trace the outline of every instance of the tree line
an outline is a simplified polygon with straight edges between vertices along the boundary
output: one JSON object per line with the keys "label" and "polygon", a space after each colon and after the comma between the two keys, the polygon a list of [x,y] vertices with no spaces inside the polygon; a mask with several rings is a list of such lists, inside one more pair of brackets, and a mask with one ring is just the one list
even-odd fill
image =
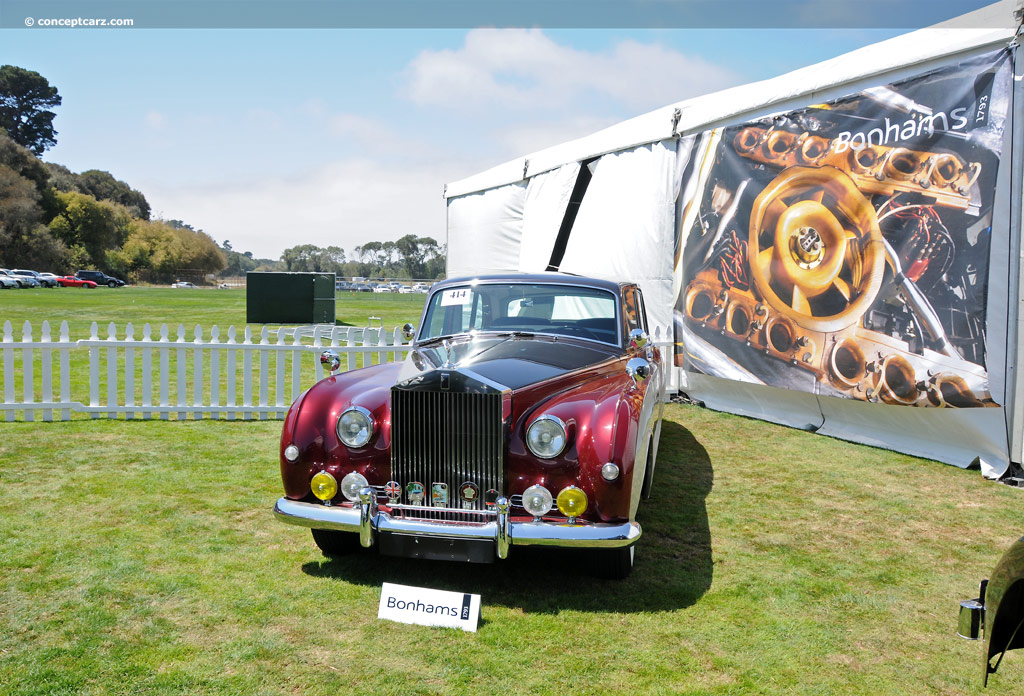
{"label": "tree line", "polygon": [[278,259],[258,259],[250,252],[237,252],[227,240],[218,245],[209,234],[180,220],[151,219],[151,208],[143,194],[104,170],[89,170],[76,174],[60,164],[41,161],[40,156],[56,143],[57,131],[53,128],[54,110],[63,101],[57,91],[41,74],[15,66],[0,66],[0,266],[69,272],[79,269],[97,269],[133,280],[166,281],[186,272],[197,279],[212,273],[224,278],[259,270],[333,272],[342,276],[436,278],[444,274],[445,249],[432,238],[407,235],[394,242],[369,242],[354,249],[350,259],[339,246],[322,247],[307,244],[287,248]]}

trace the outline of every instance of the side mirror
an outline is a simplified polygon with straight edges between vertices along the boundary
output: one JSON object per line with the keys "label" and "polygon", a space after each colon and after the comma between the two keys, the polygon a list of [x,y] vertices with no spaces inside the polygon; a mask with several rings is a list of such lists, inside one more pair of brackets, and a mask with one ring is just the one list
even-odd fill
{"label": "side mirror", "polygon": [[405,340],[411,342],[415,337],[416,331],[416,327],[410,323],[406,323],[402,328],[402,335]]}
{"label": "side mirror", "polygon": [[320,356],[320,363],[328,369],[332,373],[336,371],[340,368],[340,356],[335,350],[324,350]]}
{"label": "side mirror", "polygon": [[638,387],[650,377],[650,366],[646,359],[636,357],[627,361],[626,366],[626,372],[633,380],[636,387]]}
{"label": "side mirror", "polygon": [[648,346],[649,340],[648,334],[640,328],[635,328],[630,331],[629,336],[629,347],[635,350],[641,350]]}

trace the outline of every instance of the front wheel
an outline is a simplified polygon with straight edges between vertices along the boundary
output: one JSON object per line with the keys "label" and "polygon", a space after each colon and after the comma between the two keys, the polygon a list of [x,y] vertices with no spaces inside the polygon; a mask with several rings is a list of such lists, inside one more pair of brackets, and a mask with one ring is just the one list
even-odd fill
{"label": "front wheel", "polygon": [[324,555],[329,558],[333,558],[348,555],[361,549],[358,534],[317,529],[311,529],[312,536],[315,543]]}
{"label": "front wheel", "polygon": [[117,283],[113,281],[109,281],[107,284],[109,288],[113,289],[117,287]]}
{"label": "front wheel", "polygon": [[614,580],[622,580],[629,576],[632,570],[634,562],[635,545],[625,547],[606,549],[592,550],[592,563],[593,575],[600,578]]}

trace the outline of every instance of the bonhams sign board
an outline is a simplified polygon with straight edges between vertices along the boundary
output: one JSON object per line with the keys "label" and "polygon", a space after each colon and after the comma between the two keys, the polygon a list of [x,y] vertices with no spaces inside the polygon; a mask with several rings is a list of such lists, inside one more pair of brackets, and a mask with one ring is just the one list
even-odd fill
{"label": "bonhams sign board", "polygon": [[682,211],[676,323],[681,362],[689,371],[837,397],[909,406],[968,408],[994,406],[986,366],[986,308],[993,204],[1010,99],[1012,69],[1009,50],[982,55],[895,83],[875,86],[837,100],[693,136],[693,154],[682,176],[682,190],[694,192]]}
{"label": "bonhams sign board", "polygon": [[473,632],[477,631],[481,602],[480,595],[469,594],[415,587],[383,582],[377,618],[418,625],[451,627]]}

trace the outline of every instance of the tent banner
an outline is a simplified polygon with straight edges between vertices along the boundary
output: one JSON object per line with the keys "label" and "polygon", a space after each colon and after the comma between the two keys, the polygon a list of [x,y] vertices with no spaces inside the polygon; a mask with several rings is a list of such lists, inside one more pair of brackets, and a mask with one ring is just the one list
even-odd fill
{"label": "tent banner", "polygon": [[675,318],[678,364],[688,371],[822,395],[905,406],[966,408],[994,406],[986,364],[986,315],[993,204],[1012,87],[1012,53],[1002,49],[829,102],[702,133],[682,177],[681,188],[696,192],[679,211],[681,253],[677,257]]}

